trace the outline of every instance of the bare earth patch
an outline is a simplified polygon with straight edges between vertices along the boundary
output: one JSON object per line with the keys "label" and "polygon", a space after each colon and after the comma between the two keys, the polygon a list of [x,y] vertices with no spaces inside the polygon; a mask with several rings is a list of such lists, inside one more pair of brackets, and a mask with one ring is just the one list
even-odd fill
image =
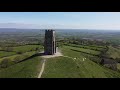
{"label": "bare earth patch", "polygon": [[[40,56],[43,58],[51,58],[55,57],[64,56],[62,54],[58,49],[57,47],[56,53],[53,55],[46,55],[44,54]],[[44,53],[44,51],[43,51],[39,53]]]}
{"label": "bare earth patch", "polygon": [[64,56],[59,52],[58,51],[53,55],[43,55],[40,57],[47,58],[51,58],[55,57]]}

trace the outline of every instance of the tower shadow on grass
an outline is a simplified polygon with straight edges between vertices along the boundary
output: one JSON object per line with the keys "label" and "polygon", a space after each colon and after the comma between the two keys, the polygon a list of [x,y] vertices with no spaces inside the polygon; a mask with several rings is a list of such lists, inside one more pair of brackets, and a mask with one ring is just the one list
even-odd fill
{"label": "tower shadow on grass", "polygon": [[44,56],[46,54],[43,52],[39,52],[41,53],[37,53],[31,56],[20,61],[18,63],[31,59],[38,56]]}
{"label": "tower shadow on grass", "polygon": [[31,56],[26,58],[19,61],[12,61],[15,62],[11,64],[7,67],[11,66],[14,66],[15,65],[23,62],[33,58],[36,57],[40,56],[44,56],[45,54],[41,52],[42,53],[37,53]]}

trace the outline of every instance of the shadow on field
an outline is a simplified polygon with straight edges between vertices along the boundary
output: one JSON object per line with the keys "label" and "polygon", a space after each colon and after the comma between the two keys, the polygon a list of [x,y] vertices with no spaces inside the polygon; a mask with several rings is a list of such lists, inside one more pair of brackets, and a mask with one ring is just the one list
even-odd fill
{"label": "shadow on field", "polygon": [[19,63],[25,61],[29,59],[31,59],[38,56],[42,56],[46,54],[43,53],[37,53],[27,58],[22,60],[23,61],[19,61]]}
{"label": "shadow on field", "polygon": [[[43,53],[37,53],[29,57],[22,60],[15,61],[9,62],[7,61],[2,64],[6,67],[3,68],[6,68],[10,66],[17,65],[15,64],[21,63],[28,60],[38,56],[42,56],[46,54]],[[0,62],[0,67],[1,69],[1,65],[2,65]],[[13,62],[13,63],[12,64],[12,62]]]}

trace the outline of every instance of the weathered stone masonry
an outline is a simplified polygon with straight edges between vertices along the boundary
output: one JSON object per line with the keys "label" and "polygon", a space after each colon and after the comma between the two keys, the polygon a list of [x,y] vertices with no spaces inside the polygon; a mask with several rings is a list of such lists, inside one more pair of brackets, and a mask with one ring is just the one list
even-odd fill
{"label": "weathered stone masonry", "polygon": [[47,55],[52,55],[56,53],[56,47],[55,34],[55,30],[45,30],[45,35],[44,48],[44,53]]}

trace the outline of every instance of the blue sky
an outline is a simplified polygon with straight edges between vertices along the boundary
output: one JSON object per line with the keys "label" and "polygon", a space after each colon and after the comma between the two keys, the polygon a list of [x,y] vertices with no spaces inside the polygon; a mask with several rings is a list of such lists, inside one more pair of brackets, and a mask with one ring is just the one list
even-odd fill
{"label": "blue sky", "polygon": [[23,28],[52,28],[50,29],[59,28],[63,28],[80,29],[105,29],[120,30],[120,12],[0,12],[0,27],[6,27]]}

